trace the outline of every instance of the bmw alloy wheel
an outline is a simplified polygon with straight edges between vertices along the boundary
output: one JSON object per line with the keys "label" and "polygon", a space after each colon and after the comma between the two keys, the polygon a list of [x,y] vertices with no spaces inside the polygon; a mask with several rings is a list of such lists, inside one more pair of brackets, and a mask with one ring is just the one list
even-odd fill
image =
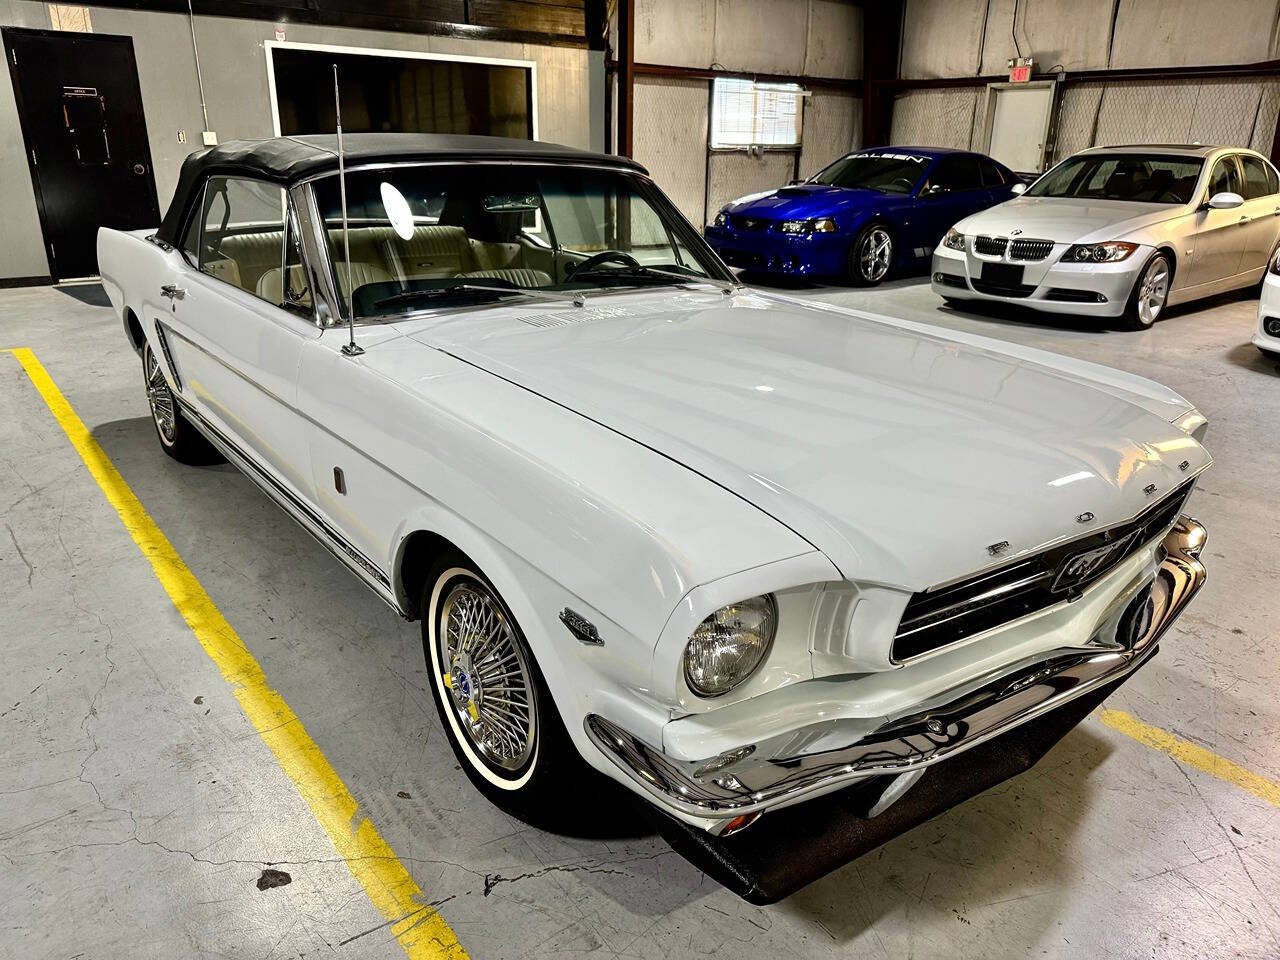
{"label": "bmw alloy wheel", "polygon": [[1156,321],[1162,312],[1168,295],[1170,282],[1170,273],[1168,261],[1162,256],[1157,255],[1146,267],[1140,277],[1136,302],[1137,316],[1143,326],[1150,326]]}
{"label": "bmw alloy wheel", "polygon": [[864,280],[870,283],[876,283],[883,279],[889,270],[892,256],[892,238],[885,228],[876,226],[865,233],[858,251],[859,269]]}
{"label": "bmw alloy wheel", "polygon": [[467,576],[452,585],[440,605],[436,635],[438,667],[455,723],[454,728],[465,740],[465,747],[503,780],[511,779],[527,766],[536,746],[538,728],[537,705],[525,652],[500,606],[486,585]]}

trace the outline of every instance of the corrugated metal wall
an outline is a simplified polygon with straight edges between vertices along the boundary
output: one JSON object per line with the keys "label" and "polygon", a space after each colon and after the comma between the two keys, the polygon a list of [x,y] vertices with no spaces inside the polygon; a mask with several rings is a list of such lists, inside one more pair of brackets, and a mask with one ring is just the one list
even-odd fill
{"label": "corrugated metal wall", "polygon": [[[1038,70],[1064,69],[1068,78],[1062,89],[1054,161],[1089,146],[1122,143],[1194,141],[1246,145],[1270,154],[1280,107],[1280,79],[1181,80],[1071,83],[1070,71],[1248,63],[1276,58],[1280,0],[1128,0],[1077,0],[1067,5],[1054,0],[921,0],[907,0],[904,17],[900,76],[910,79],[999,75],[1015,52],[1035,56]],[[896,97],[891,135],[894,142],[984,149],[985,87],[907,90]]]}
{"label": "corrugated metal wall", "polygon": [[[842,79],[857,79],[861,70],[861,9],[848,0],[636,0],[636,60],[641,63]],[[700,226],[729,199],[787,183],[796,173],[796,152],[769,152],[753,157],[742,151],[708,151],[710,81],[640,76],[636,82],[634,108],[634,154],[692,222]],[[860,100],[855,96],[823,87],[805,98],[799,165],[803,177],[857,146],[860,134]]]}

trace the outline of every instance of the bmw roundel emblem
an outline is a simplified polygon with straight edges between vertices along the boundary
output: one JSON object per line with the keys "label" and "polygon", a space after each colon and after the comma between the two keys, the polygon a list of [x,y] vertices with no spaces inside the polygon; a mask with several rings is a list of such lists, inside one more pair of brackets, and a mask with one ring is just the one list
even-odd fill
{"label": "bmw roundel emblem", "polygon": [[1010,236],[1017,236],[1022,234],[1023,230],[1020,228],[1015,228],[1010,231]]}

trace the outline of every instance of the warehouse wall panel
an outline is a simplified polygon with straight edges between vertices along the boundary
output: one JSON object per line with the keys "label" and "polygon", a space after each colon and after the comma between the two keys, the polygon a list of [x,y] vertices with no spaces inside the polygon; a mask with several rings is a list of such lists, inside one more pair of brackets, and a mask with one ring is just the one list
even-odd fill
{"label": "warehouse wall panel", "polygon": [[988,0],[908,0],[905,8],[902,31],[900,76],[911,79],[978,75]]}
{"label": "warehouse wall panel", "polygon": [[1115,68],[1257,62],[1273,58],[1277,7],[1275,0],[1175,0],[1119,0],[1110,66]]}
{"label": "warehouse wall panel", "polygon": [[808,30],[808,3],[794,0],[716,0],[714,31],[714,60],[725,69],[792,74],[803,74]]}
{"label": "warehouse wall panel", "polygon": [[[1065,4],[1057,0],[1004,0],[991,0],[987,14],[979,75],[998,75],[1006,72],[1008,59],[1015,56],[1020,46],[1023,55],[1033,55],[1039,68],[1047,71],[1059,65],[1068,72],[1090,69],[1102,69],[1107,66],[1113,9],[1121,0],[1073,0]],[[1013,39],[1015,5],[1017,10],[1016,46]]]}
{"label": "warehouse wall panel", "polygon": [[975,113],[979,96],[986,94],[983,88],[942,88],[906,91],[895,98],[891,136],[891,142],[898,145],[931,146],[968,148],[972,141]]}
{"label": "warehouse wall panel", "polygon": [[708,88],[705,81],[682,81],[665,78],[641,78],[636,80],[634,126],[635,158],[647,168],[655,181],[670,197],[683,214],[697,227],[703,225],[706,194],[706,156],[708,132]]}
{"label": "warehouse wall panel", "polygon": [[742,152],[714,152],[710,158],[710,173],[708,213],[711,218],[725,204],[735,199],[752,193],[769,190],[787,183],[793,176],[794,157],[791,153],[766,152],[758,156],[752,156]]}
{"label": "warehouse wall panel", "polygon": [[809,76],[853,79],[862,76],[862,38],[863,25],[862,8],[842,0],[809,0],[807,40],[803,72]]}
{"label": "warehouse wall panel", "polygon": [[637,62],[708,68],[715,58],[714,41],[717,0],[635,0],[635,57]]}
{"label": "warehouse wall panel", "polygon": [[849,95],[817,90],[806,101],[804,108],[800,173],[801,178],[810,176],[835,159],[859,147],[861,136],[861,107],[859,98]]}

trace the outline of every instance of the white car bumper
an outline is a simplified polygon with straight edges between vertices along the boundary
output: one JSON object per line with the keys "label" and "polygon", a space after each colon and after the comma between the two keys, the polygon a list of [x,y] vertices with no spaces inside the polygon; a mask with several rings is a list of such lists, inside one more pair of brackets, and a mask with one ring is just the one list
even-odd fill
{"label": "white car bumper", "polygon": [[1252,343],[1264,352],[1280,355],[1280,276],[1268,271],[1265,276],[1259,303],[1258,324]]}
{"label": "white car bumper", "polygon": [[[1069,244],[1055,244],[1049,256],[1039,261],[1015,262],[979,255],[973,251],[973,240],[969,238],[967,251],[957,251],[939,245],[932,256],[931,288],[941,296],[951,299],[966,299],[1018,304],[1043,312],[1110,317],[1122,316],[1136,280],[1152,251],[1150,247],[1140,247],[1125,260],[1115,263],[1065,263],[1060,261]],[[992,284],[982,276],[987,264],[1003,267],[1022,267],[1021,283],[1014,287]]]}

